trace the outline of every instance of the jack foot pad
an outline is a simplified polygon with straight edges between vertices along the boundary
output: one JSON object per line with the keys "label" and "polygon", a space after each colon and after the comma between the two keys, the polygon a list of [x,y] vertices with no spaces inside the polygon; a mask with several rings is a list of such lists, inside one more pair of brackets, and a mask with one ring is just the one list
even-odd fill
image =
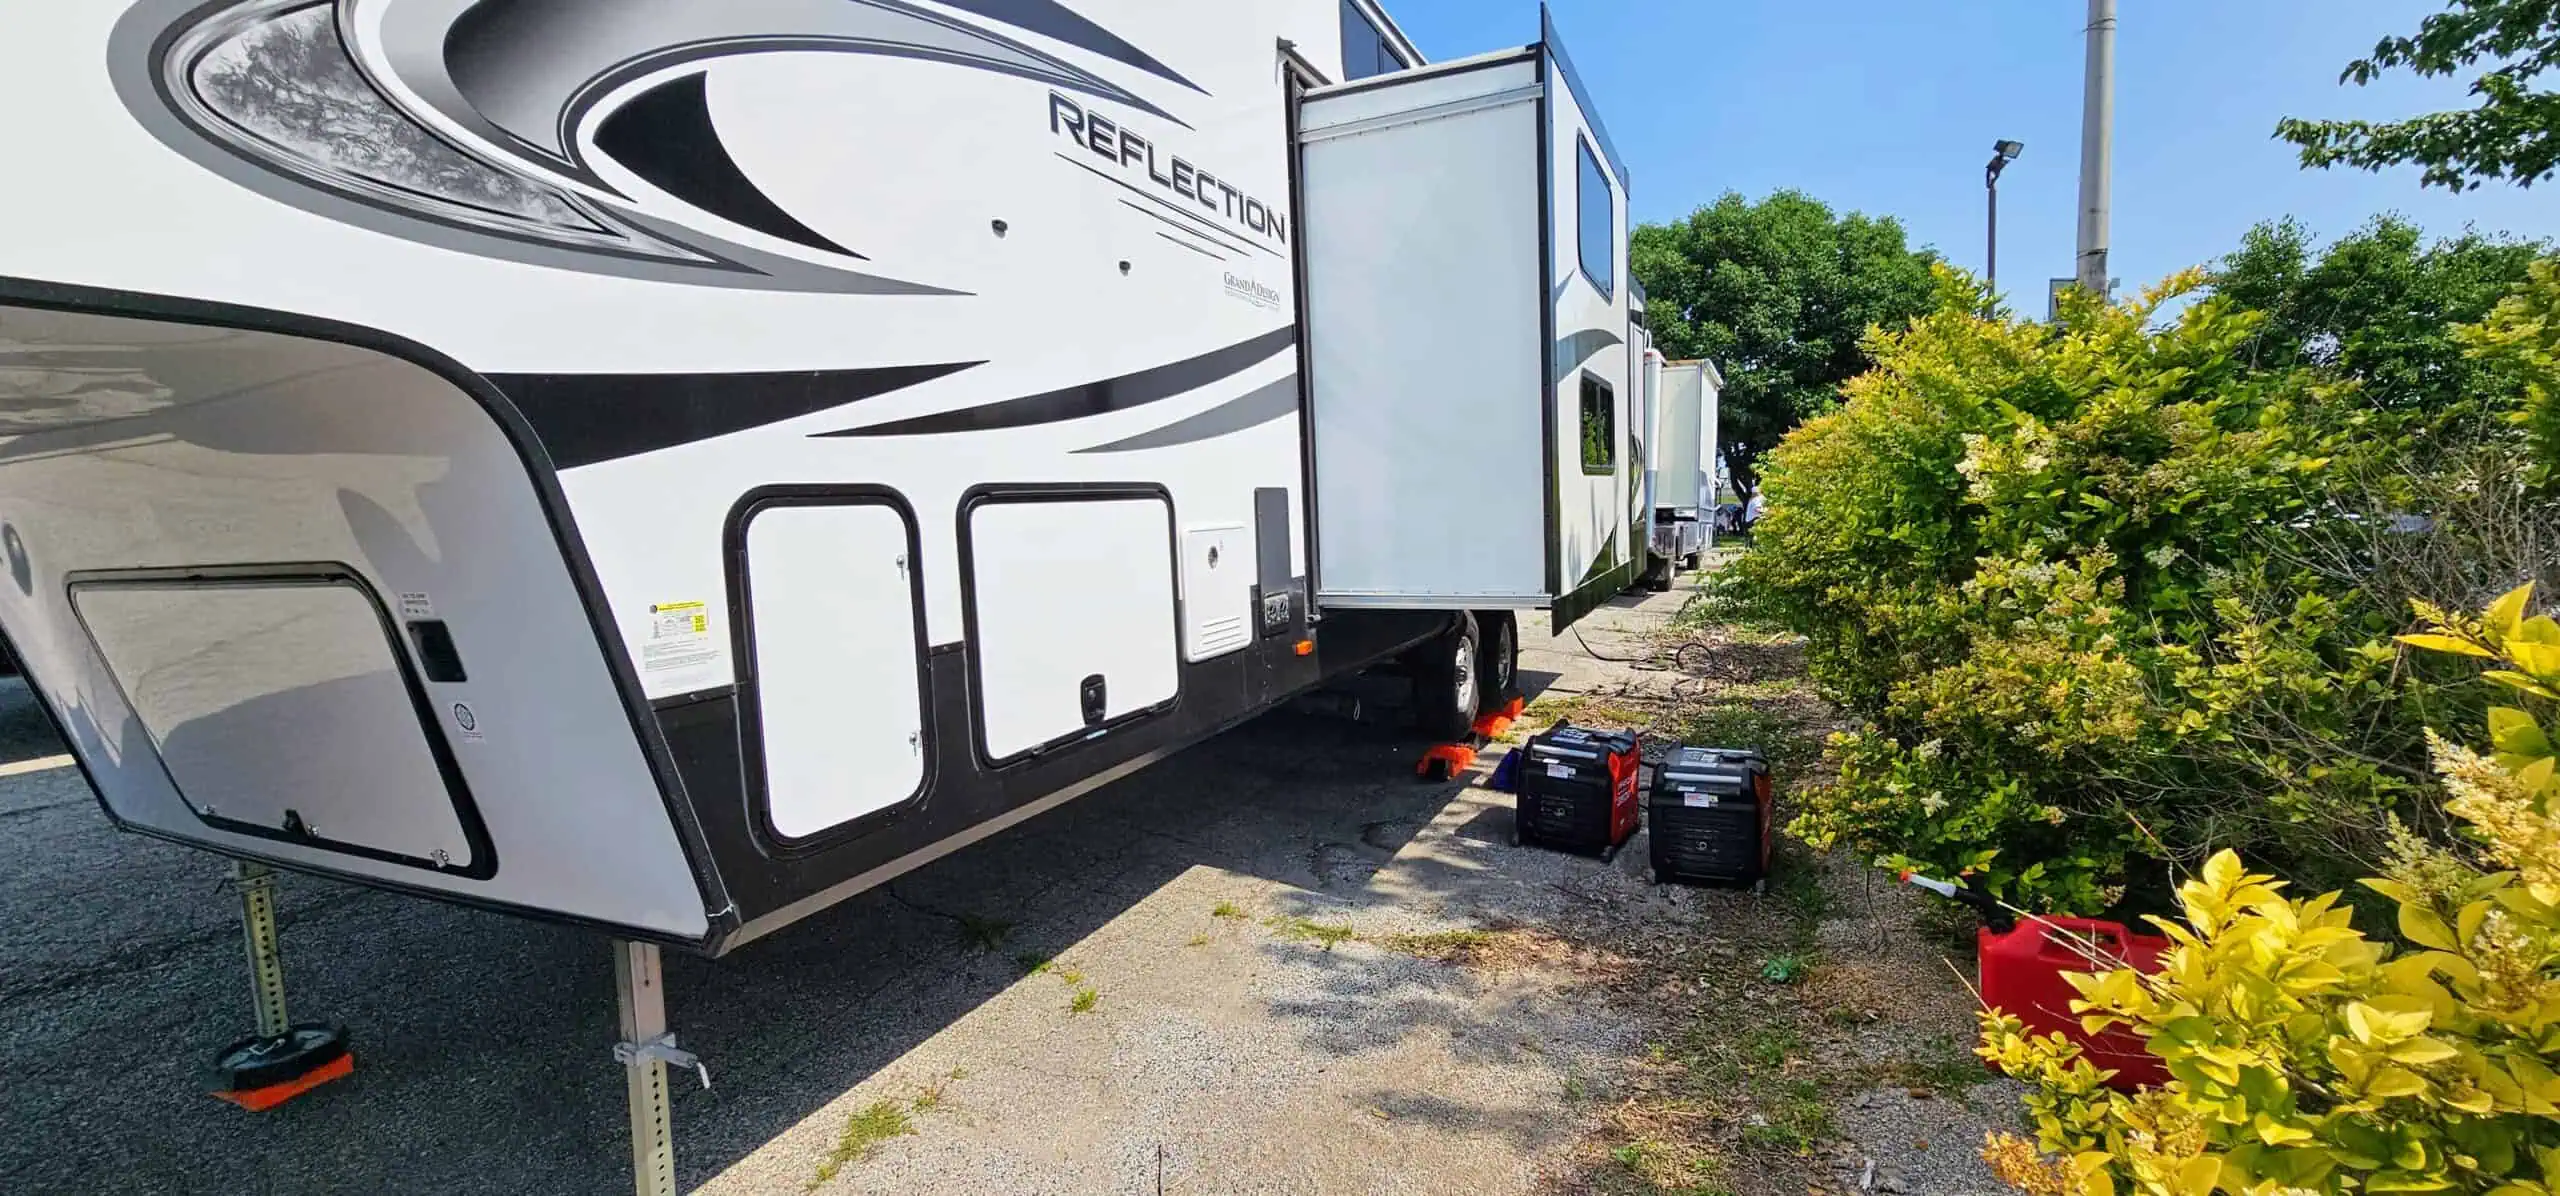
{"label": "jack foot pad", "polygon": [[316,1087],[351,1074],[355,1065],[344,1028],[329,1023],[304,1023],[293,1026],[280,1036],[251,1036],[233,1044],[216,1057],[213,1095],[252,1111],[265,1111]]}

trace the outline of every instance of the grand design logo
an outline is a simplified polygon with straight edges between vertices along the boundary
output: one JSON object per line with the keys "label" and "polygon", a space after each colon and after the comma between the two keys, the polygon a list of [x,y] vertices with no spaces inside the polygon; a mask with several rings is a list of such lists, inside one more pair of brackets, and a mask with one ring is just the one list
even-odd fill
{"label": "grand design logo", "polygon": [[[831,52],[924,61],[1038,81],[1057,94],[1100,99],[1180,126],[1181,120],[1125,87],[996,29],[899,0],[139,0],[119,22],[110,54],[126,107],[163,142],[246,187],[337,220],[476,254],[634,277],[751,288],[897,294],[952,293],[872,271],[859,247],[823,234],[767,197],[722,145],[709,117],[705,76],[713,60],[773,52]],[[1206,94],[1154,57],[1054,0],[942,0],[942,8],[1070,46],[1123,70]],[[648,206],[606,180],[588,146],[683,207]],[[786,243],[778,253],[735,230]]]}

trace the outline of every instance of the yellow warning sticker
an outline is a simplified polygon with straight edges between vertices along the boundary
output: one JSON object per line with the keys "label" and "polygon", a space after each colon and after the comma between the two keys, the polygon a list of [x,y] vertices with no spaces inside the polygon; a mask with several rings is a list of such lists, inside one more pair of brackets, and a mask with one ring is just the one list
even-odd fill
{"label": "yellow warning sticker", "polygon": [[642,646],[642,664],[645,672],[660,672],[682,669],[709,662],[717,653],[710,634],[707,604],[701,600],[655,604],[650,607],[649,634]]}

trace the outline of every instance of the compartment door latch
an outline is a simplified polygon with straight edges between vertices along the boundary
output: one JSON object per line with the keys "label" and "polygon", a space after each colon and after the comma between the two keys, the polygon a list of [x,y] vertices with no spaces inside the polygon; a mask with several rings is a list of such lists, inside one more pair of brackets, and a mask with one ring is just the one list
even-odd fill
{"label": "compartment door latch", "polygon": [[1107,683],[1104,675],[1096,674],[1084,678],[1080,685],[1081,712],[1084,723],[1087,727],[1099,725],[1105,720],[1107,712]]}

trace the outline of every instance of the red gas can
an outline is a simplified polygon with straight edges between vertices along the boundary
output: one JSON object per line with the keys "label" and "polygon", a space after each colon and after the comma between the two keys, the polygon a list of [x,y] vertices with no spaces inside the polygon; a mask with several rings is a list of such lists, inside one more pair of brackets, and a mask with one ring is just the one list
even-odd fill
{"label": "red gas can", "polygon": [[2159,956],[2172,945],[2165,937],[2133,933],[2119,923],[2056,917],[2024,920],[2008,931],[1979,930],[1977,938],[1981,993],[1987,1004],[2018,1018],[2036,1036],[2059,1032],[2081,1046],[2092,1065],[2116,1072],[2108,1085],[2125,1091],[2164,1083],[2169,1079],[2161,1060],[2145,1049],[2143,1037],[2118,1026],[2095,1036],[2085,1032],[2070,1005],[2079,995],[2064,976],[2129,966],[2145,973],[2159,970]]}

